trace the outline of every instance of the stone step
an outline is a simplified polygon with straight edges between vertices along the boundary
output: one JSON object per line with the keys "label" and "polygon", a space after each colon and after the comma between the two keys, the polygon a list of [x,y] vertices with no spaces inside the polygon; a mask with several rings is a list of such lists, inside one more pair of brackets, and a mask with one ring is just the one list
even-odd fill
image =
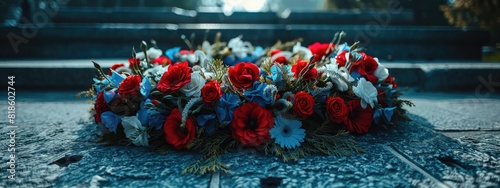
{"label": "stone step", "polygon": [[58,11],[51,20],[55,23],[172,23],[176,24],[189,23],[221,23],[219,24],[232,23],[265,24],[318,24],[341,25],[347,25],[366,24],[370,22],[382,22],[388,25],[410,25],[414,23],[414,15],[413,10],[406,9],[368,10],[341,10],[333,12],[329,11],[315,12],[297,12],[299,11],[277,13],[273,12],[235,12],[231,13],[213,12],[203,12],[170,7],[168,8],[148,8],[147,10],[134,8],[121,8],[117,9],[95,8],[64,8]]}
{"label": "stone step", "polygon": [[117,58],[130,57],[132,46],[139,50],[139,45],[142,40],[156,39],[161,50],[176,46],[186,46],[181,39],[181,35],[190,36],[193,32],[197,36],[195,41],[196,45],[201,43],[208,29],[207,39],[212,40],[217,32],[221,32],[223,42],[242,34],[244,41],[251,41],[254,45],[271,46],[278,40],[289,41],[299,38],[303,38],[303,44],[308,45],[314,42],[330,42],[336,32],[344,31],[348,34],[343,41],[351,43],[359,40],[362,47],[366,47],[365,51],[371,55],[384,59],[402,61],[427,60],[466,60],[479,61],[482,55],[481,46],[488,42],[490,34],[477,28],[463,30],[446,26],[399,26],[370,24],[366,25],[334,25],[274,24],[225,24],[201,23],[199,24],[69,24],[47,25],[39,28],[33,25],[20,25],[16,27],[0,27],[0,35],[5,37],[0,38],[0,58],[69,59],[104,58]]}
{"label": "stone step", "polygon": [[[496,92],[500,89],[500,63],[462,62],[446,62],[446,61],[431,63],[419,61],[393,62],[381,61],[389,70],[391,75],[395,77],[400,88],[410,87],[426,91],[473,91],[483,96]],[[92,60],[98,62],[105,71],[114,63],[126,63],[126,58],[120,59],[90,59],[68,60],[8,60],[0,61],[0,75],[16,77],[16,88],[23,89],[72,89],[87,90],[93,83],[92,78],[98,75],[91,62]],[[0,87],[6,87],[8,82],[2,82]]]}

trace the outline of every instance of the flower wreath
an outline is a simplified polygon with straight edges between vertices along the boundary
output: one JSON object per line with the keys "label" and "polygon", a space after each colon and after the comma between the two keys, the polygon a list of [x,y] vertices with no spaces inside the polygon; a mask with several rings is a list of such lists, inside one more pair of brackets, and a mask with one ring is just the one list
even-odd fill
{"label": "flower wreath", "polygon": [[[121,64],[112,65],[106,75],[98,63],[93,64],[100,74],[90,90],[80,93],[94,98],[94,106],[92,111],[95,122],[104,127],[107,133],[102,136],[106,140],[127,140],[137,146],[150,146],[155,148],[170,147],[180,150],[187,149],[201,152],[203,157],[186,168],[183,173],[206,173],[218,170],[229,171],[228,167],[219,161],[217,157],[230,149],[240,147],[255,147],[269,154],[282,157],[284,161],[295,161],[312,153],[341,156],[364,151],[348,136],[349,132],[357,134],[366,133],[372,125],[387,127],[392,122],[400,120],[408,120],[403,105],[413,106],[410,101],[398,99],[400,95],[395,80],[378,60],[360,51],[356,43],[351,46],[339,43],[345,33],[337,33],[331,43],[315,43],[307,47],[302,47],[300,39],[285,43],[279,42],[269,48],[254,47],[248,42],[242,41],[241,37],[233,38],[227,43],[220,41],[220,32],[212,45],[207,40],[195,50],[182,50],[178,47],[167,50],[164,55],[153,40],[154,47],[148,48],[144,40],[141,45],[142,52],[133,52],[133,57],[128,60],[128,66]],[[188,46],[193,47],[192,43],[186,40]]]}

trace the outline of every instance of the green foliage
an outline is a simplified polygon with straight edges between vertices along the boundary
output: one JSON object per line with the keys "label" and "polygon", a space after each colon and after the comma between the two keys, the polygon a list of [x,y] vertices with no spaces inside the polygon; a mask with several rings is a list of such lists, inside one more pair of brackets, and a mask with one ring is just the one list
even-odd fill
{"label": "green foliage", "polygon": [[183,170],[183,173],[202,174],[211,173],[217,171],[229,172],[229,168],[221,162],[219,161],[218,157],[225,153],[229,150],[238,146],[238,142],[236,140],[232,139],[230,134],[229,129],[220,129],[216,132],[211,135],[205,135],[203,128],[198,129],[196,138],[188,145],[188,149],[199,151],[203,156],[199,159],[191,164]]}

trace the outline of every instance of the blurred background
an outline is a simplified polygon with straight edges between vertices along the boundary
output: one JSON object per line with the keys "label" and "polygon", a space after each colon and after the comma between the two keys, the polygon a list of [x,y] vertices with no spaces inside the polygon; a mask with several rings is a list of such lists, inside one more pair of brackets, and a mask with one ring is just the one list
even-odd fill
{"label": "blurred background", "polygon": [[[157,47],[164,51],[173,47],[185,49],[195,48],[207,39],[211,44],[220,32],[220,40],[225,42],[242,35],[242,40],[251,42],[253,46],[270,47],[278,41],[286,42],[301,39],[301,46],[307,46],[315,42],[331,42],[336,32],[344,31],[348,34],[342,41],[352,44],[358,40],[367,54],[379,58],[388,68],[401,86],[415,87],[429,91],[474,91],[488,81],[488,91],[493,93],[500,76],[500,0],[250,0],[74,0],[1,0],[0,6],[0,74],[18,75],[17,86],[32,89],[86,89],[95,73],[90,60],[98,61],[105,69],[115,63],[125,63],[132,55],[132,47],[139,51],[142,40],[152,45],[151,41],[155,39]],[[69,73],[66,79],[60,79],[60,75]],[[194,47],[187,45],[186,40],[190,41]]]}

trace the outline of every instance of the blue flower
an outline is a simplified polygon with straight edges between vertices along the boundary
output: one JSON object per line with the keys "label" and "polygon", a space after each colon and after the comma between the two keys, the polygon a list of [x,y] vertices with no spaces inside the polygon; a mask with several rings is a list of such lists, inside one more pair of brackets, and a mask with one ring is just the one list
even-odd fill
{"label": "blue flower", "polygon": [[141,109],[137,112],[137,117],[141,123],[143,125],[147,124],[149,119],[148,109],[144,108],[145,104],[144,100],[140,105]]}
{"label": "blue flower", "polygon": [[238,107],[240,102],[241,102],[239,97],[235,94],[231,94],[227,93],[229,94],[223,94],[223,95],[217,103],[216,106],[216,110],[218,121],[224,124],[228,124],[232,121],[233,117],[233,113],[236,108]]}
{"label": "blue flower", "polygon": [[[394,113],[394,111],[396,107],[392,107],[390,108],[379,108],[374,111],[373,116],[374,122],[377,124],[379,124],[382,119],[383,118],[384,118],[389,122],[390,122]],[[384,117],[381,116],[383,115]]]}
{"label": "blue flower", "polygon": [[[271,67],[271,69],[272,79],[274,84],[280,87],[284,86],[283,72],[279,66],[279,65],[276,64]],[[291,76],[294,74],[291,72],[291,68],[290,65],[282,65],[287,75]]]}
{"label": "blue flower", "polygon": [[112,71],[112,75],[110,79],[113,85],[117,87],[119,86],[121,82],[126,78],[122,76],[122,75],[115,71]]}
{"label": "blue flower", "polygon": [[[271,93],[271,89],[266,87],[268,87],[268,85],[264,83],[261,83],[257,81],[253,83],[252,89],[247,90],[243,93],[245,94],[245,99],[251,102],[255,102],[260,105],[258,106],[266,107],[266,105],[270,105],[272,103],[273,99],[275,96]],[[269,85],[270,88],[273,85]]]}
{"label": "blue flower", "polygon": [[148,124],[146,124],[150,127],[155,128],[155,130],[161,130],[163,127],[166,117],[165,115],[159,114],[155,114],[153,115],[149,115]]}
{"label": "blue flower", "polygon": [[165,51],[165,54],[169,59],[174,60],[175,60],[175,54],[179,52],[181,49],[181,47],[173,47],[175,48],[171,48]]}
{"label": "blue flower", "polygon": [[[96,94],[98,94],[105,88],[109,85],[110,82],[106,79],[100,80],[96,78],[93,78],[94,83],[94,87],[96,91]],[[106,75],[107,79],[108,78],[110,77]]]}
{"label": "blue flower", "polygon": [[148,77],[144,77],[140,85],[140,93],[146,98],[148,98],[150,93],[152,89],[152,84],[149,79]]}
{"label": "blue flower", "polygon": [[197,124],[205,128],[206,133],[211,134],[217,129],[217,123],[215,114],[202,114],[197,117]]}
{"label": "blue flower", "polygon": [[282,148],[286,148],[291,149],[296,147],[301,145],[299,143],[304,142],[305,134],[305,130],[300,128],[302,124],[302,122],[297,120],[287,119],[281,116],[277,116],[275,119],[275,124],[273,128],[269,131],[271,138],[275,138],[275,143],[279,144]]}
{"label": "blue flower", "polygon": [[118,125],[121,121],[121,117],[117,115],[110,111],[106,111],[101,114],[101,119],[103,124],[111,131],[116,133],[116,130]]}

